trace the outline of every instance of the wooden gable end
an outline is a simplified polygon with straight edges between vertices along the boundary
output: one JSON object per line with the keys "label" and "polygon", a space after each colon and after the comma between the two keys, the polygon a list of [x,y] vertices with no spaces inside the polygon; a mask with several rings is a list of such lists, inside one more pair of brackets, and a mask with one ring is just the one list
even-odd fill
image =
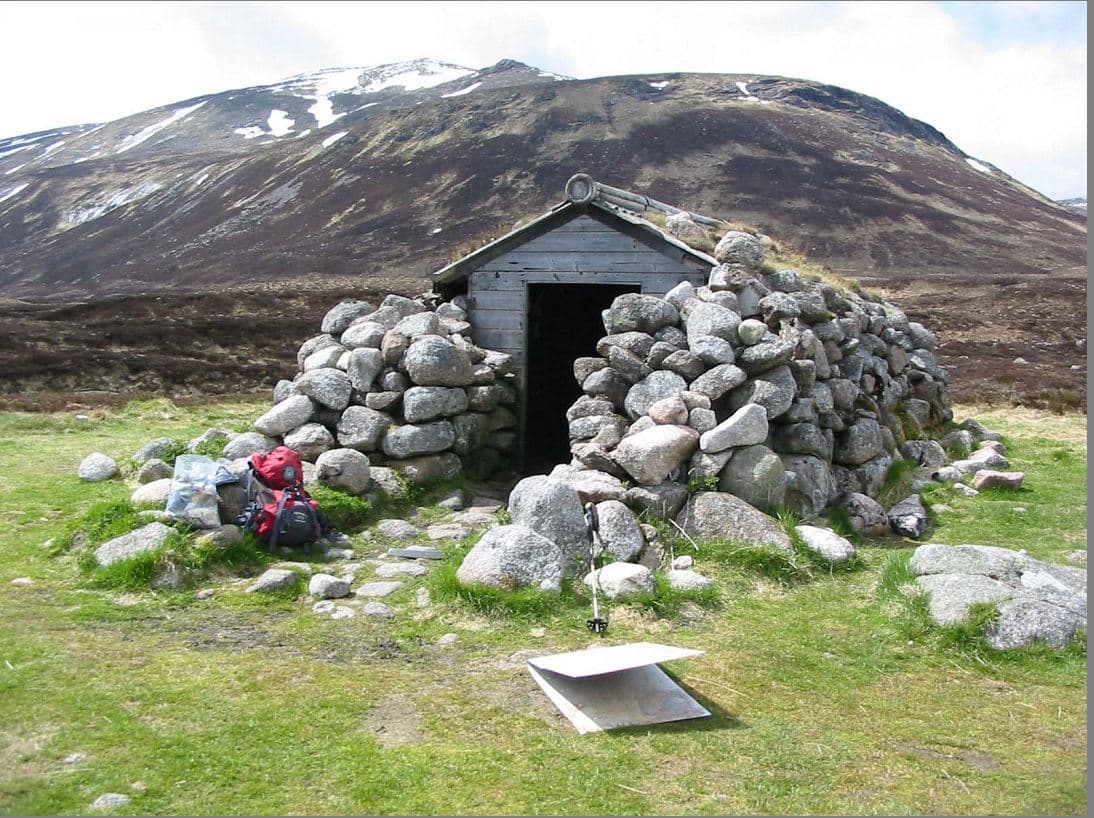
{"label": "wooden gable end", "polygon": [[698,285],[705,283],[710,266],[678,247],[636,226],[592,208],[485,259],[471,271],[468,281],[469,316],[474,340],[480,346],[513,354],[522,373],[527,359],[525,345],[528,315],[527,287],[531,284],[603,284],[632,286],[644,293],[661,296],[683,279]]}

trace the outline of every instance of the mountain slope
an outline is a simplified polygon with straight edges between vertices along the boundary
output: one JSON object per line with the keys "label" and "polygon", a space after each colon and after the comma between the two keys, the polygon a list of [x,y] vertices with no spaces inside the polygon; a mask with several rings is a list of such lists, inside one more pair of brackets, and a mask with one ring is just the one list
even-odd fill
{"label": "mountain slope", "polygon": [[[755,226],[840,272],[888,289],[938,326],[976,362],[1013,344],[1042,343],[1070,343],[1084,335],[1086,217],[1045,198],[983,161],[968,156],[936,130],[871,97],[830,86],[772,76],[671,74],[567,80],[509,60],[481,71],[426,60],[369,69],[337,69],[184,101],[108,124],[0,140],[0,296],[68,301],[129,292],[199,290],[278,279],[426,275],[483,236],[502,232],[560,200],[564,181],[576,171],[689,209]],[[963,301],[972,292],[981,300],[973,311]]]}

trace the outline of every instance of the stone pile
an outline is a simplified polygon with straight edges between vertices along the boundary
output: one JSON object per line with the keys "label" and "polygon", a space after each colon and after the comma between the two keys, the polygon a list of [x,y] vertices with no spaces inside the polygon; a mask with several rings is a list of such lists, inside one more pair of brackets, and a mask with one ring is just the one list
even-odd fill
{"label": "stone pile", "polygon": [[254,433],[232,439],[225,456],[241,459],[283,443],[299,452],[305,461],[315,464],[318,480],[352,490],[361,482],[351,474],[360,471],[382,486],[391,484],[391,468],[415,484],[456,476],[463,469],[486,477],[504,464],[517,445],[515,405],[517,394],[514,365],[509,355],[481,349],[469,341],[464,297],[435,305],[428,296],[417,299],[388,294],[378,307],[363,301],[344,301],[325,315],[320,333],[306,340],[296,354],[300,372],[291,380],[282,380],[274,387],[274,406],[254,423]]}
{"label": "stone pile", "polygon": [[815,516],[838,498],[857,495],[876,498],[893,459],[907,457],[933,468],[947,463],[942,446],[926,437],[925,429],[951,420],[946,391],[948,376],[933,357],[934,335],[892,305],[844,292],[790,270],[764,274],[764,245],[752,234],[731,231],[718,244],[707,287],[681,283],[662,298],[641,294],[621,295],[603,315],[607,334],[597,345],[598,356],[575,360],[574,373],[585,394],[567,411],[574,469],[591,470],[639,484],[648,494],[680,496],[670,485],[720,489],[764,511],[784,505],[806,516]]}

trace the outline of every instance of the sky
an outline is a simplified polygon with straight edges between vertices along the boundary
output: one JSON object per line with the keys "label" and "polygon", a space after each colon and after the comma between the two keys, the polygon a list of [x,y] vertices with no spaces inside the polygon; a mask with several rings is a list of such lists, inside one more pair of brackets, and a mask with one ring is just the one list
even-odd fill
{"label": "sky", "polygon": [[507,57],[574,78],[677,71],[777,75],[834,84],[873,96],[937,128],[969,155],[990,163],[1054,199],[1087,195],[1086,2],[608,2],[300,2],[0,2],[0,88],[0,137],[67,125],[106,121],[215,91],[272,83],[291,75],[333,66],[371,66],[426,56],[478,69]]}

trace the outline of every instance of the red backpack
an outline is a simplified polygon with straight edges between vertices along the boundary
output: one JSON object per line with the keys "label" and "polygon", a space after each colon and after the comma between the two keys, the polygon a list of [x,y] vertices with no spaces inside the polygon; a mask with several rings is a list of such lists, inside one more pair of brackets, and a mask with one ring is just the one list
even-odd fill
{"label": "red backpack", "polygon": [[326,526],[318,508],[318,504],[303,488],[303,474],[302,461],[298,452],[286,446],[278,446],[269,452],[252,454],[247,480],[248,507],[239,522],[272,549],[280,545],[292,547],[304,545],[308,546],[319,541]]}
{"label": "red backpack", "polygon": [[308,546],[319,541],[322,534],[322,529],[317,502],[298,486],[290,486],[280,490],[271,490],[271,496],[262,505],[254,504],[249,511],[246,527],[254,532],[259,539],[267,544],[271,550],[279,545],[291,547]]}
{"label": "red backpack", "polygon": [[254,473],[262,483],[272,489],[283,489],[289,486],[302,485],[303,481],[302,459],[297,451],[285,446],[279,446],[267,453],[255,453],[251,458],[251,467]]}

